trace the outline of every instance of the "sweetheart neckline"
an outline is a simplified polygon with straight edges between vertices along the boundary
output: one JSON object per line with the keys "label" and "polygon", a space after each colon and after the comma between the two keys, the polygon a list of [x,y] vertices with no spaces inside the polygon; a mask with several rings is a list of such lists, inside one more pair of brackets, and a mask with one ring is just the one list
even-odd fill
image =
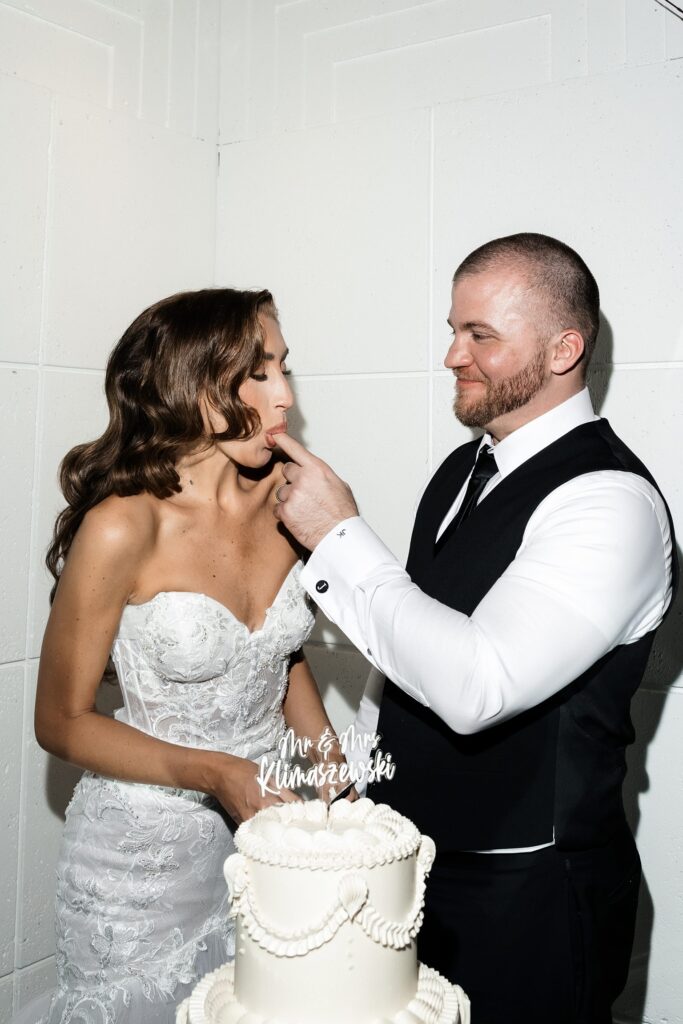
{"label": "sweetheart neckline", "polygon": [[262,633],[265,628],[270,614],[284,590],[286,585],[300,561],[296,561],[292,566],[284,578],[270,605],[266,609],[262,623],[258,628],[252,629],[242,620],[238,618],[230,608],[219,600],[201,591],[181,590],[164,590],[160,591],[144,602],[134,603],[128,603],[124,606],[123,613],[130,609],[142,609],[156,602],[159,597],[177,595],[183,595],[202,598],[214,604],[233,620],[237,625],[242,627],[250,637]]}

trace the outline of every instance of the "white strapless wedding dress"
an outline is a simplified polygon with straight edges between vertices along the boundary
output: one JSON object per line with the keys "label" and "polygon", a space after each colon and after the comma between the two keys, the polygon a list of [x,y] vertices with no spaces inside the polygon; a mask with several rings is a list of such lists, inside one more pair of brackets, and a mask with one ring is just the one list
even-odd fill
{"label": "white strapless wedding dress", "polygon": [[[121,782],[85,772],[68,808],[57,874],[57,952],[58,990],[18,1015],[17,1022],[53,1024],[173,1024],[176,1007],[203,975],[235,955],[222,863],[234,849],[232,834],[236,827],[215,801],[200,792]],[[163,592],[143,604],[125,606],[112,653],[125,704],[115,717],[149,734],[172,743],[222,751],[254,760],[275,756],[285,729],[282,707],[287,685],[289,656],[308,639],[314,615],[299,581],[300,562],[291,569],[259,629],[251,631],[217,600],[195,592]]]}

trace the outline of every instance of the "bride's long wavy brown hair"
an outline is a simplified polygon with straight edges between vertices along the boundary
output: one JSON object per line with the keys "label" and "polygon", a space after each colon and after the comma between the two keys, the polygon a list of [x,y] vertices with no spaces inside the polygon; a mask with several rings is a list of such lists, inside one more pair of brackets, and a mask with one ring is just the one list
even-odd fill
{"label": "bride's long wavy brown hair", "polygon": [[[239,387],[260,367],[264,357],[264,336],[257,314],[278,317],[271,292],[208,289],[176,294],[147,308],[128,328],[109,356],[104,385],[110,419],[105,431],[98,439],[73,447],[60,463],[59,481],[68,506],[58,515],[45,562],[55,581],[51,594],[52,601],[63,565],[75,535],[87,511],[112,494],[124,496],[146,491],[162,499],[181,490],[176,464],[185,455],[215,441],[250,438],[259,426],[257,414],[239,399]],[[225,417],[230,427],[224,432],[206,437],[199,404],[202,395]]]}

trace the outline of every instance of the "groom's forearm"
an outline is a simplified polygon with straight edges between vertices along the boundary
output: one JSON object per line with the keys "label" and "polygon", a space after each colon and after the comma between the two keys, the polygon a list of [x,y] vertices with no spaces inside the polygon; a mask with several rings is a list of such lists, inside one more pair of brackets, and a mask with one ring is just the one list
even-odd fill
{"label": "groom's forearm", "polygon": [[[561,583],[571,578],[563,565],[558,573],[555,594],[538,577],[539,561],[532,546],[510,566],[470,617],[423,593],[368,525],[356,516],[333,529],[316,548],[301,576],[302,583],[330,619],[338,624],[366,657],[413,699],[431,708],[452,730],[465,734],[481,731],[541,702],[580,674],[614,645],[577,600],[567,601]],[[572,551],[563,553],[565,562],[572,560]]]}

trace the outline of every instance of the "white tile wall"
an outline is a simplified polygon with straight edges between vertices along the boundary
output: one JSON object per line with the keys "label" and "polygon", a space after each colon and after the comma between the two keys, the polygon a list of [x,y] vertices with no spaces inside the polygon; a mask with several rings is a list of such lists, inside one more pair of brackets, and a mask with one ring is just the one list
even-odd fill
{"label": "white tile wall", "polygon": [[[72,100],[57,99],[52,163],[45,338],[45,361],[52,364],[103,368],[111,347],[134,317],[153,301],[178,290],[206,286],[213,278],[216,155],[214,146]],[[104,202],[100,183],[103,179],[111,182]]]}
{"label": "white tile wall", "polygon": [[0,5],[0,69],[6,73],[43,86],[53,92],[82,100],[191,135],[215,141],[217,130],[217,106],[219,83],[217,38],[220,18],[220,0],[111,0],[106,4],[91,0],[1,0]]}
{"label": "white tile wall", "polygon": [[3,828],[0,832],[0,862],[2,866],[0,873],[0,978],[11,973],[14,968],[14,926],[16,909],[21,767],[21,739],[23,731],[23,712],[24,666],[20,664],[0,666],[0,805],[2,809]]}
{"label": "white tile wall", "polygon": [[655,63],[664,59],[666,55],[666,24],[670,17],[660,6],[653,3],[643,3],[636,0],[626,0],[626,39],[627,63],[637,65]]}
{"label": "white tile wall", "polygon": [[682,56],[683,26],[652,0],[521,0],[481,0],[465,3],[453,0],[343,0],[323,4],[316,0],[285,4],[272,0],[224,0],[222,11],[221,141],[226,143],[258,135],[269,137],[275,130],[296,128],[384,110],[414,106],[419,102],[437,104],[463,96],[516,90],[523,81],[565,80],[623,66],[653,63]]}
{"label": "white tile wall", "polygon": [[[335,64],[333,72],[334,87],[332,97],[334,119],[341,120],[400,109],[426,106],[472,96],[479,96],[547,82],[551,73],[551,18],[541,16],[513,22],[508,25],[463,32],[446,38],[405,46],[399,50],[382,51]],[[320,118],[325,114],[320,98],[316,104]],[[491,53],[499,54],[498,60],[490,60]]]}
{"label": "white tile wall", "polygon": [[15,1011],[19,1010],[36,997],[50,991],[56,984],[56,970],[55,957],[51,956],[28,967],[20,969],[15,972]]}
{"label": "white tile wall", "polygon": [[0,1020],[5,1024],[10,1021],[13,1008],[13,977],[9,976],[4,978],[0,978]]}
{"label": "white tile wall", "polygon": [[683,480],[675,460],[671,459],[671,444],[682,436],[683,424],[683,410],[680,399],[683,387],[683,364],[672,364],[665,367],[652,366],[635,368],[616,365],[611,369],[601,370],[592,375],[595,383],[594,394],[605,394],[600,403],[600,414],[606,417],[624,440],[643,461],[657,481],[667,500],[676,523],[683,524]]}
{"label": "white tile wall", "polygon": [[109,48],[103,40],[82,35],[63,24],[55,23],[43,17],[38,17],[14,4],[2,3],[0,7],[0,64],[4,72],[68,95],[87,95],[102,106],[108,106],[110,83]]}
{"label": "white tile wall", "polygon": [[[221,148],[217,273],[220,283],[248,287],[269,287],[277,300],[298,373],[378,372],[427,369],[428,287],[429,116],[422,110],[402,117],[325,127],[315,131],[282,134]],[[391,282],[390,293],[379,282]]]}
{"label": "white tile wall", "polygon": [[24,82],[0,74],[0,134],[4,156],[0,164],[0,222],[4,226],[0,246],[3,273],[0,277],[0,307],[3,311],[0,329],[0,359],[37,363],[41,308],[43,260],[44,256],[48,150],[50,138],[50,93]]}
{"label": "white tile wall", "polygon": [[323,459],[333,465],[342,478],[350,482],[363,515],[400,559],[406,559],[416,498],[428,476],[428,438],[424,430],[415,429],[417,424],[424,426],[428,417],[428,380],[424,377],[363,377],[365,378],[308,379],[296,382],[296,396],[304,422],[293,420],[293,430]]}
{"label": "white tile wall", "polygon": [[603,0],[602,4],[590,3],[587,12],[588,68],[590,74],[617,68],[624,65],[626,61],[626,33],[625,0]]}
{"label": "white tile wall", "polygon": [[37,658],[49,609],[49,594],[53,581],[44,565],[44,559],[52,534],[55,517],[64,504],[58,485],[58,469],[60,461],[67,451],[77,443],[97,437],[102,433],[107,421],[106,406],[103,393],[103,374],[98,372],[51,370],[44,373],[38,446],[39,459],[36,486],[34,493],[28,658]]}
{"label": "white tile wall", "polygon": [[[616,362],[648,362],[681,358],[680,266],[683,255],[683,211],[676,197],[678,188],[677,155],[683,147],[683,67],[674,62],[580,79],[518,94],[446,106],[437,110],[435,121],[435,269],[437,282],[448,280],[462,255],[487,239],[521,230],[536,230],[561,238],[582,253],[600,283],[603,309],[615,336],[613,357]],[[440,307],[435,308],[435,326],[442,324]]]}
{"label": "white tile wall", "polygon": [[0,576],[0,620],[2,627],[0,638],[0,662],[16,661],[24,658],[26,639],[26,615],[28,595],[31,518],[35,441],[35,426],[38,396],[38,373],[36,368],[27,369],[0,365],[0,407],[3,411],[3,436],[0,448],[0,478],[3,484],[0,494],[0,534],[12,540],[3,556],[2,572]]}

